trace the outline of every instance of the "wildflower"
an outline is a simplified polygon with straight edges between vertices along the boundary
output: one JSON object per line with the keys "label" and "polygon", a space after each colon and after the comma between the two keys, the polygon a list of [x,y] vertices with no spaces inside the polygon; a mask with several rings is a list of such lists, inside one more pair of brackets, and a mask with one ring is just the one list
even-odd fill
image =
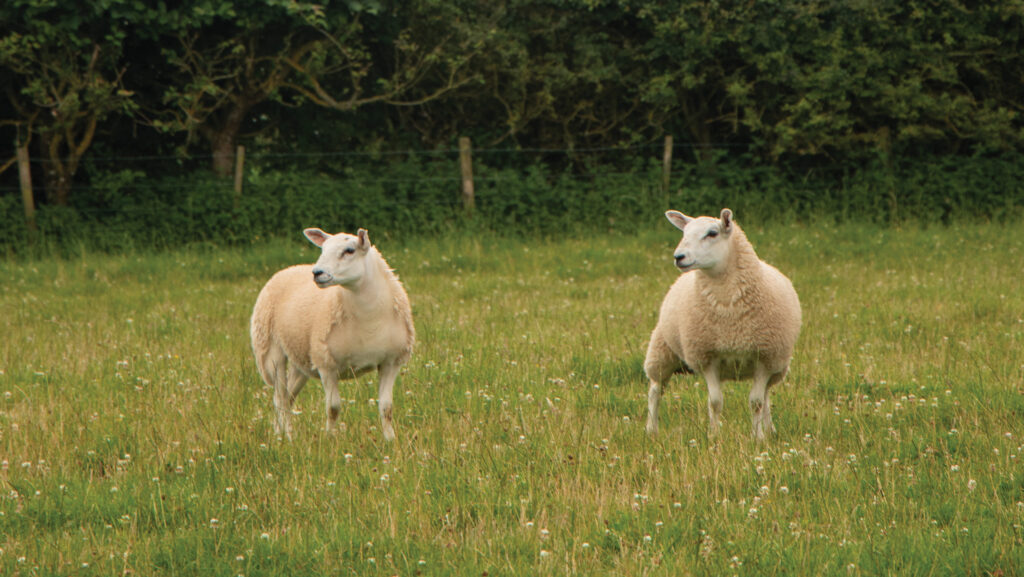
{"label": "wildflower", "polygon": [[976,489],[977,483],[974,479],[969,479],[967,486],[970,491],[974,491]]}
{"label": "wildflower", "polygon": [[789,488],[784,485],[779,487],[779,492],[784,495],[789,493]]}

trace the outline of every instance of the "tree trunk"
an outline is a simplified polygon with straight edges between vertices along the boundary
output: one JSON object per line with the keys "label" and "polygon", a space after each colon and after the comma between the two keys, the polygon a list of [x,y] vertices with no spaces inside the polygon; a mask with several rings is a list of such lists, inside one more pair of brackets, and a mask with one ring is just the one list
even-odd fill
{"label": "tree trunk", "polygon": [[212,155],[212,167],[215,174],[221,177],[231,177],[234,171],[235,151],[238,137],[243,123],[251,107],[247,102],[236,102],[234,106],[230,109],[219,127],[211,127],[208,131],[208,138],[210,143]]}
{"label": "tree trunk", "polygon": [[48,203],[60,206],[68,206],[73,179],[78,166],[78,158],[69,152],[67,157],[64,156],[64,138],[45,133],[38,136],[42,156],[45,160],[43,168],[43,189]]}

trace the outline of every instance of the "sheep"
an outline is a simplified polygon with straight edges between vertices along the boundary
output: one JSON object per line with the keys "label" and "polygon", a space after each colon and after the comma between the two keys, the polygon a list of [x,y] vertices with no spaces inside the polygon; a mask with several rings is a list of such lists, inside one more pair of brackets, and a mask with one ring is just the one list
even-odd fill
{"label": "sheep", "polygon": [[252,348],[259,372],[264,381],[274,389],[275,433],[292,439],[291,418],[292,403],[310,377],[320,377],[324,390],[328,433],[334,428],[341,406],[337,383],[340,378],[354,378],[373,369],[378,370],[378,409],[385,440],[393,442],[395,435],[392,420],[392,392],[399,370],[411,358],[415,334],[410,304],[403,286],[375,247],[371,245],[367,231],[361,228],[356,235],[342,233],[331,235],[317,228],[307,228],[303,235],[323,250],[314,265],[297,265],[277,272],[261,290],[254,306],[250,326]]}
{"label": "sheep", "polygon": [[723,400],[721,380],[754,379],[748,399],[752,417],[753,434],[758,441],[775,432],[770,410],[769,391],[787,374],[801,326],[801,306],[791,281],[775,268],[759,259],[740,226],[734,221],[732,211],[727,208],[721,211],[720,218],[706,217],[691,218],[677,211],[665,212],[669,221],[685,233],[674,253],[675,264],[682,273],[667,293],[648,347],[644,369],[649,380],[647,432],[653,436],[658,431],[658,406],[663,386],[674,372],[698,372],[706,379],[708,391],[709,437],[719,432]]}

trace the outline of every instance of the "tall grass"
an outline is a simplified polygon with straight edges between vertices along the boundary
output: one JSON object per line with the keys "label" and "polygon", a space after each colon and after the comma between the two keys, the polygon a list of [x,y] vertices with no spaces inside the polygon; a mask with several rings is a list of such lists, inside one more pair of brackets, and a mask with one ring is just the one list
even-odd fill
{"label": "tall grass", "polygon": [[91,255],[0,264],[0,575],[417,575],[594,574],[737,575],[791,574],[1008,575],[1024,573],[1024,296],[1020,291],[1024,230],[1005,225],[895,230],[856,225],[747,228],[760,255],[791,276],[805,306],[805,324],[790,377],[772,397],[778,436],[761,445],[751,440],[745,383],[727,385],[724,431],[712,444],[707,440],[706,393],[698,379],[676,377],[666,392],[659,437],[644,434],[646,386],[640,367],[660,299],[676,275],[669,256],[678,237],[667,224],[650,233],[553,239],[467,237],[380,241],[379,247],[401,276],[413,301],[419,344],[395,391],[397,443],[385,444],[378,429],[372,377],[343,385],[342,432],[325,435],[322,395],[314,383],[299,397],[295,443],[273,437],[271,393],[258,378],[248,345],[247,318],[261,284],[279,267],[315,259],[314,247],[282,240],[238,250],[195,248],[157,254]]}

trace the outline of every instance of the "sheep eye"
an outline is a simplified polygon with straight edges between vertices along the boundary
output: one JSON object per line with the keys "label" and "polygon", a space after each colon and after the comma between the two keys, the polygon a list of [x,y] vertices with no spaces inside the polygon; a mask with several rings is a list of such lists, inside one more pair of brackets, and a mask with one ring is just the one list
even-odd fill
{"label": "sheep eye", "polygon": [[355,253],[355,249],[351,247],[345,249],[344,254],[353,254]]}
{"label": "sheep eye", "polygon": [[717,230],[711,230],[709,231],[708,231],[705,237],[706,238],[712,238],[717,237],[719,233],[718,232]]}

